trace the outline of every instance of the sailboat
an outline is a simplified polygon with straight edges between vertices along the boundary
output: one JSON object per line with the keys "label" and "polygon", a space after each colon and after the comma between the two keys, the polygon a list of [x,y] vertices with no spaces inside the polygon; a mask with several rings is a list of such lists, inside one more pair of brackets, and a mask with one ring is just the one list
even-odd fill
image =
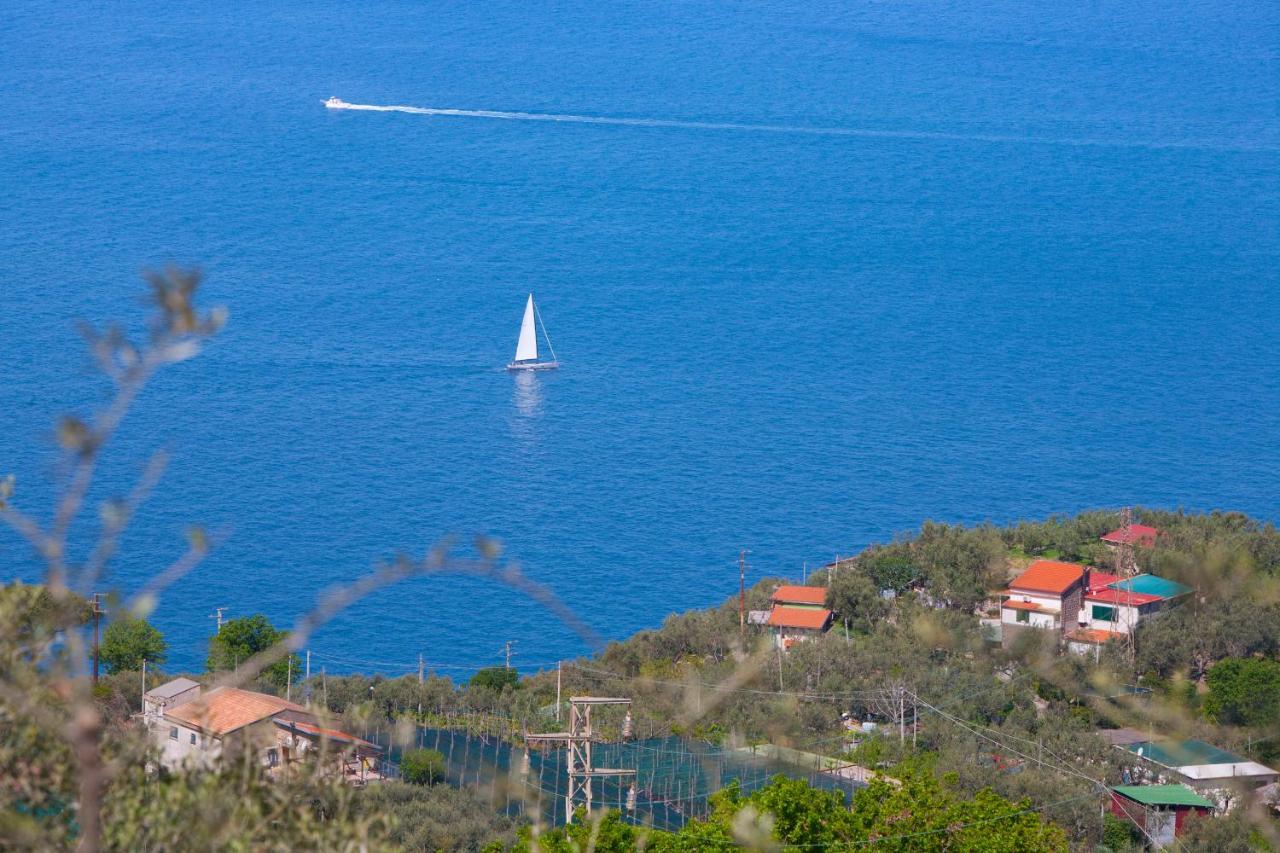
{"label": "sailboat", "polygon": [[[545,370],[558,368],[559,365],[534,300],[531,292],[527,300],[514,360],[507,365],[507,370]],[[539,361],[537,334],[534,320],[541,329],[551,356],[551,361]]]}

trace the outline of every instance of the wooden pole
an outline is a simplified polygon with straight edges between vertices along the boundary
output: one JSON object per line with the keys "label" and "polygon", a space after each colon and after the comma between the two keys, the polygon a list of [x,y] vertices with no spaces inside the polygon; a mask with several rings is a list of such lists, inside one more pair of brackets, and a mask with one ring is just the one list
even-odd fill
{"label": "wooden pole", "polygon": [[94,593],[92,599],[94,623],[93,666],[93,684],[96,686],[99,680],[99,647],[100,643],[99,634],[99,624],[101,611],[100,604],[100,593]]}
{"label": "wooden pole", "polygon": [[899,697],[899,718],[900,740],[900,745],[905,745],[905,692],[904,688],[898,687]]}
{"label": "wooden pole", "polygon": [[784,692],[782,661],[782,648],[781,644],[776,644],[777,654],[778,669],[779,683],[779,693]]}
{"label": "wooden pole", "polygon": [[740,566],[740,637],[745,640],[745,550],[740,552],[739,568]]}

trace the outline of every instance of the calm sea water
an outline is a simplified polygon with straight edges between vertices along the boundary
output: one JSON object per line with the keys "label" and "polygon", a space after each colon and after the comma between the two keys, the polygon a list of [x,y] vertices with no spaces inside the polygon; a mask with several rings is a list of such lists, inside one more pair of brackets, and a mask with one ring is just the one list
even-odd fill
{"label": "calm sea water", "polygon": [[[788,574],[931,519],[1002,521],[1125,503],[1241,510],[1280,519],[1280,7],[1270,2],[595,3],[309,3],[5,3],[0,27],[0,470],[17,474],[22,504],[47,507],[56,466],[48,427],[58,412],[102,399],[74,323],[138,316],[141,267],[174,261],[204,266],[208,301],[230,307],[231,326],[201,359],[175,368],[153,387],[113,449],[98,498],[121,491],[154,445],[173,450],[172,470],[126,540],[110,584],[127,592],[178,553],[188,523],[228,533],[215,555],[166,593],[155,618],[171,642],[171,669],[200,665],[216,605],[289,623],[325,588],[400,550],[417,553],[445,536],[491,535],[606,637],[619,637],[737,591],[737,550],[750,548],[750,575]],[[406,582],[353,608],[315,638],[316,666],[411,671],[419,653],[456,673],[500,661],[500,643],[516,640],[514,663],[528,667],[583,651],[583,643],[539,608],[500,586],[458,578]],[[326,111],[328,95],[359,103],[555,113],[675,122],[675,126],[614,125]],[[535,377],[507,375],[526,292],[535,292],[564,369]],[[0,573],[34,577],[28,548],[0,533]],[[683,123],[789,126],[793,131],[678,126]]]}

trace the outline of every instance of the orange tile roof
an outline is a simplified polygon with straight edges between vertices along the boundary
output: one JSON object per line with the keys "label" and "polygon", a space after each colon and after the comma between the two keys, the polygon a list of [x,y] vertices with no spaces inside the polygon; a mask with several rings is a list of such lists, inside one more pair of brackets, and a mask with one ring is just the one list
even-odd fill
{"label": "orange tile roof", "polygon": [[1046,560],[1038,560],[1009,584],[1013,589],[1052,593],[1060,595],[1068,590],[1083,577],[1084,566],[1077,564]]}
{"label": "orange tile roof", "polygon": [[825,605],[827,591],[826,587],[816,587],[792,585],[782,585],[771,596],[771,601],[794,604]]}
{"label": "orange tile roof", "polygon": [[223,687],[214,690],[195,700],[165,711],[164,716],[217,735],[224,735],[287,710],[309,713],[305,708],[280,698],[236,688]]}
{"label": "orange tile roof", "polygon": [[825,609],[806,609],[777,605],[772,609],[768,624],[777,627],[817,630],[825,629],[832,616],[832,611]]}
{"label": "orange tile roof", "polygon": [[378,750],[383,749],[378,745],[353,735],[337,730],[325,728],[310,723],[285,720],[276,720],[275,724],[286,730],[295,729],[305,735],[313,735],[331,740],[338,743],[351,743],[358,746],[362,746]]}
{"label": "orange tile roof", "polygon": [[1125,634],[1100,629],[1086,628],[1077,628],[1067,634],[1067,639],[1073,641],[1097,644],[1101,645],[1106,642],[1123,638]]}

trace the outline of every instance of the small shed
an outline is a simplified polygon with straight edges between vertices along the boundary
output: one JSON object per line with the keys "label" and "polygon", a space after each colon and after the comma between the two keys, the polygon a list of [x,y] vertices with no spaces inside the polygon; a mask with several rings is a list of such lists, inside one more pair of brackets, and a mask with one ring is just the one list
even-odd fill
{"label": "small shed", "polygon": [[1186,786],[1174,784],[1160,785],[1137,785],[1116,787],[1111,790],[1111,813],[1130,821],[1146,834],[1158,848],[1172,843],[1182,833],[1187,816],[1194,813],[1207,816],[1212,814],[1214,804]]}
{"label": "small shed", "polygon": [[144,717],[156,717],[163,713],[165,709],[174,708],[198,698],[201,691],[201,684],[189,678],[179,677],[149,690],[143,695]]}
{"label": "small shed", "polygon": [[826,631],[830,625],[833,617],[832,611],[825,609],[808,609],[790,606],[776,605],[771,611],[768,624],[775,631],[775,642],[780,649],[789,649],[796,642],[811,639]]}
{"label": "small shed", "polygon": [[781,585],[771,594],[771,602],[775,607],[780,606],[815,610],[824,609],[827,595],[827,588],[793,585]]}

